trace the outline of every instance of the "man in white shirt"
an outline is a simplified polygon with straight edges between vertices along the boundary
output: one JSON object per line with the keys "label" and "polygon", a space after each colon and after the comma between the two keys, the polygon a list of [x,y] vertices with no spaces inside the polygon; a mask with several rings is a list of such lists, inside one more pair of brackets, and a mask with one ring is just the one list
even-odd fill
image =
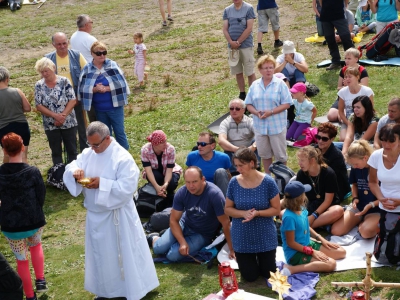
{"label": "man in white shirt", "polygon": [[89,16],[84,14],[78,16],[77,21],[78,30],[71,36],[70,40],[71,48],[80,52],[86,59],[87,63],[92,62],[93,58],[90,50],[92,45],[97,39],[90,34],[92,30],[93,26],[93,22]]}

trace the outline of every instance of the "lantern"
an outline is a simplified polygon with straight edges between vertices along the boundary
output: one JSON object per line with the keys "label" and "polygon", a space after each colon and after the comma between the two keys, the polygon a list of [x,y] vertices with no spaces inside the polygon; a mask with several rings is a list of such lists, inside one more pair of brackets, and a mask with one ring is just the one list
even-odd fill
{"label": "lantern", "polygon": [[219,270],[219,282],[221,287],[223,291],[224,297],[227,297],[238,290],[238,286],[236,277],[234,271],[230,266],[230,262],[226,261],[224,262],[223,262],[218,266]]}
{"label": "lantern", "polygon": [[365,295],[366,294],[362,291],[356,291],[352,293],[352,295],[351,300],[366,300]]}

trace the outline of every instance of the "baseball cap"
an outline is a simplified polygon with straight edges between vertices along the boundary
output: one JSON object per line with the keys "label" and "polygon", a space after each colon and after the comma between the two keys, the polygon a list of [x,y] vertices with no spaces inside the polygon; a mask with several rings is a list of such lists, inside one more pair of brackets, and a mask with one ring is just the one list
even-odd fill
{"label": "baseball cap", "polygon": [[228,60],[229,66],[233,67],[237,65],[239,61],[239,50],[237,49],[229,49],[228,52],[229,56]]}
{"label": "baseball cap", "polygon": [[287,79],[285,75],[282,73],[275,73],[274,75],[278,78],[283,79],[281,80]]}
{"label": "baseball cap", "polygon": [[285,186],[284,193],[285,194],[286,194],[291,198],[295,198],[299,196],[305,192],[307,192],[311,190],[311,186],[308,184],[303,185],[301,182],[297,181],[291,181]]}
{"label": "baseball cap", "polygon": [[299,83],[294,84],[292,88],[291,87],[290,92],[294,94],[294,93],[301,92],[306,93],[307,89],[305,84],[301,82],[297,82]]}

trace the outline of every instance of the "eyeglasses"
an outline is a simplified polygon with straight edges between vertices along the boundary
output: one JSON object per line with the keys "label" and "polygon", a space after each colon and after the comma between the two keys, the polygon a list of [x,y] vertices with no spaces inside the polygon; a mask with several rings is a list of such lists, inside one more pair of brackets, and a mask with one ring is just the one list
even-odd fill
{"label": "eyeglasses", "polygon": [[229,108],[232,112],[234,110],[239,111],[243,108],[235,107],[231,107]]}
{"label": "eyeglasses", "polygon": [[88,23],[87,21],[87,25],[89,23],[93,24],[93,21],[89,21]]}
{"label": "eyeglasses", "polygon": [[107,50],[103,51],[99,51],[93,52],[96,56],[98,56],[105,55],[103,56],[107,55]]}
{"label": "eyeglasses", "polygon": [[95,148],[93,149],[98,149],[102,143],[106,138],[105,136],[101,141],[100,143],[96,144],[91,144],[88,142],[85,143],[90,147]]}
{"label": "eyeglasses", "polygon": [[200,147],[198,146],[204,147],[213,143],[199,142],[197,142],[197,146]]}
{"label": "eyeglasses", "polygon": [[328,137],[323,137],[317,134],[316,136],[315,134],[315,136],[317,140],[321,140],[325,142],[329,141],[331,139]]}

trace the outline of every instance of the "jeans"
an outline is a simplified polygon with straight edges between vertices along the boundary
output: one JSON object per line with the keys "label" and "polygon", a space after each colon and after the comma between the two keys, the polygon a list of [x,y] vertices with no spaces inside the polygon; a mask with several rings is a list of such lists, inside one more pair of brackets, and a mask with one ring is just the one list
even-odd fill
{"label": "jeans", "polygon": [[318,36],[324,36],[324,33],[321,21],[320,21],[319,17],[316,16],[316,23]]}
{"label": "jeans", "polygon": [[[179,252],[180,245],[172,233],[170,228],[158,239],[157,239],[153,245],[153,251],[155,255],[166,254],[167,259],[175,262],[180,260],[184,258]],[[189,246],[189,254],[191,255],[200,250],[204,247],[211,243],[211,239],[206,238],[200,234],[195,232],[187,226],[184,225],[186,224],[180,219],[179,224],[182,229],[183,235],[186,241]]]}
{"label": "jeans", "polygon": [[[173,203],[174,192],[176,189],[178,185],[180,177],[180,173],[172,173],[172,176],[167,188],[167,194],[166,198],[167,202],[167,207],[171,207]],[[158,185],[163,185],[164,183],[165,176],[158,170],[154,169],[152,169],[153,174],[156,181]]]}
{"label": "jeans", "polygon": [[339,64],[341,59],[339,49],[335,39],[335,27],[337,32],[340,37],[345,51],[350,48],[355,46],[352,42],[348,26],[348,23],[346,19],[341,19],[327,22],[322,22],[323,29],[325,36],[325,38],[329,48],[330,54],[332,58],[332,63]]}
{"label": "jeans", "polygon": [[340,150],[344,149],[343,148],[343,142],[333,142],[334,146]]}
{"label": "jeans", "polygon": [[306,82],[306,79],[304,73],[300,71],[296,68],[296,69],[292,77],[290,77],[288,72],[286,68],[283,68],[282,72],[289,81],[290,86],[292,87],[295,83],[300,82]]}
{"label": "jeans", "polygon": [[218,168],[214,173],[214,179],[213,177],[214,184],[220,188],[223,193],[224,197],[226,197],[227,188],[230,180],[227,172],[226,169],[220,168]]}
{"label": "jeans", "polygon": [[126,134],[124,128],[124,110],[123,105],[119,107],[114,107],[114,109],[110,111],[105,112],[96,110],[96,114],[97,120],[103,123],[108,126],[110,131],[111,136],[114,130],[115,140],[123,147],[128,150],[129,146]]}
{"label": "jeans", "polygon": [[67,156],[67,163],[69,163],[76,159],[77,155],[77,142],[76,140],[77,126],[67,129],[63,129],[45,130],[48,140],[50,148],[52,153],[52,157],[53,165],[59,163],[63,163],[62,154],[63,150],[62,149],[62,142],[64,145],[66,150]]}

